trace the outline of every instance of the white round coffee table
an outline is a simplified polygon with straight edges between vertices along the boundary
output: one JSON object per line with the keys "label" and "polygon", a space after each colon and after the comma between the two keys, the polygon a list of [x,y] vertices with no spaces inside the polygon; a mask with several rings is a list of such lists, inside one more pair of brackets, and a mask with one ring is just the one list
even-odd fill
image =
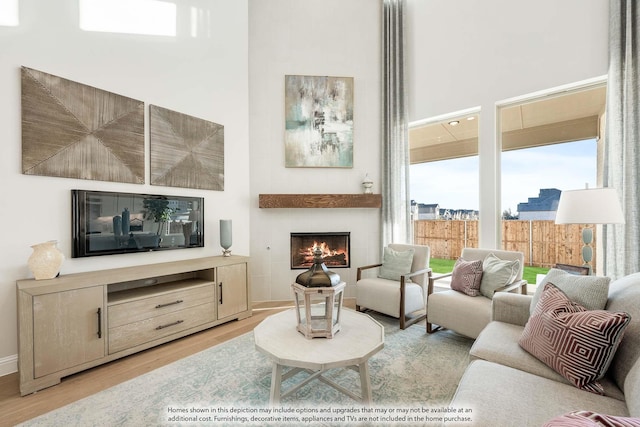
{"label": "white round coffee table", "polygon": [[[367,404],[371,404],[371,390],[368,363],[369,358],[384,347],[384,327],[369,316],[343,307],[341,318],[341,330],[332,338],[321,338],[307,339],[296,329],[297,321],[295,310],[289,310],[270,316],[261,322],[254,330],[255,347],[273,360],[273,366],[270,393],[270,405],[278,404],[280,400],[314,379],[320,380],[354,399]],[[361,395],[359,396],[322,375],[326,371],[335,368],[348,368],[359,372],[361,387]],[[281,382],[303,371],[309,372],[309,376],[285,392],[281,391]],[[284,366],[293,368],[283,373]]]}

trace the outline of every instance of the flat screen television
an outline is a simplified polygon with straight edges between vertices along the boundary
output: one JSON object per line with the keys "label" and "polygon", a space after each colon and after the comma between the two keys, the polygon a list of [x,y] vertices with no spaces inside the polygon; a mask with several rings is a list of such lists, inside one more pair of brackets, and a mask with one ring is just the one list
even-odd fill
{"label": "flat screen television", "polygon": [[194,197],[142,194],[80,190],[72,190],[72,258],[104,255],[204,247],[204,198]]}

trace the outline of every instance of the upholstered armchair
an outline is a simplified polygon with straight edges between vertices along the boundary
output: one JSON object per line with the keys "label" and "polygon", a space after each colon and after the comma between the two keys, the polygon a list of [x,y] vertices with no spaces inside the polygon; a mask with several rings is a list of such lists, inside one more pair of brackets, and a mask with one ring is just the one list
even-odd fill
{"label": "upholstered armchair", "polygon": [[[427,294],[427,332],[431,333],[441,328],[446,328],[475,339],[489,322],[491,318],[492,298],[495,292],[507,292],[519,290],[522,294],[526,294],[527,282],[522,279],[524,267],[524,256],[523,252],[469,248],[464,248],[461,255],[456,264],[452,273],[441,275],[433,275],[429,280]],[[434,292],[435,282],[446,277],[451,277],[451,289],[438,292]]]}
{"label": "upholstered armchair", "polygon": [[[373,310],[399,319],[401,330],[416,322],[424,319],[426,315],[426,300],[428,280],[431,274],[431,269],[429,268],[430,250],[429,246],[400,244],[390,244],[385,249],[382,263],[357,268],[356,299],[356,307],[358,311]],[[378,272],[375,277],[372,273],[374,271]],[[364,272],[376,268],[372,272]]]}

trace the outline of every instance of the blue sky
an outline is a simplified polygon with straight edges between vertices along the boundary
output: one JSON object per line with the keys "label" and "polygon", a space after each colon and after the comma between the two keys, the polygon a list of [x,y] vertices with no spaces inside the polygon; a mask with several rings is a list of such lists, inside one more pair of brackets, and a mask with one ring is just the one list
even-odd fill
{"label": "blue sky", "polygon": [[[565,143],[527,149],[515,150],[502,153],[502,211],[509,209],[516,214],[518,203],[527,202],[528,197],[537,197],[541,188],[555,188],[566,190],[584,188],[586,182],[591,187],[596,187],[596,140],[586,140],[577,142]],[[478,156],[420,164],[410,166],[410,198],[425,204],[438,203],[441,208],[462,209],[479,209]]]}

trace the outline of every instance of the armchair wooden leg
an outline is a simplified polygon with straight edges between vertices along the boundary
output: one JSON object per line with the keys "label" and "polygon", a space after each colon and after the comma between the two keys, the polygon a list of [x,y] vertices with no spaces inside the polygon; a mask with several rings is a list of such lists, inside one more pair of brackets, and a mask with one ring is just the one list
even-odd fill
{"label": "armchair wooden leg", "polygon": [[423,315],[414,316],[416,317],[406,318],[407,317],[400,318],[400,327],[401,329],[405,329],[410,326],[425,319],[426,318],[426,314],[421,314]]}
{"label": "armchair wooden leg", "polygon": [[426,332],[429,334],[433,333],[437,331],[442,328],[440,326],[436,326],[434,327],[432,323],[427,322],[426,325]]}

